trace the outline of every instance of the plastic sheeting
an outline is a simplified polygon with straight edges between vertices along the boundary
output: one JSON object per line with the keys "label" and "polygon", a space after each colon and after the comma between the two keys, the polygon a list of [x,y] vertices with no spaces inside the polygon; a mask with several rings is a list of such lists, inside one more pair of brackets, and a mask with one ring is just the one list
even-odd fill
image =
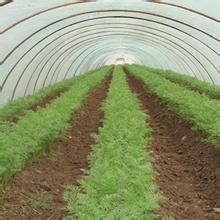
{"label": "plastic sheeting", "polygon": [[220,0],[204,0],[199,3],[192,0],[143,1],[139,0],[122,1],[108,0],[89,1],[57,0],[13,0],[0,0],[0,106],[10,100],[30,94],[51,84],[106,64],[117,63],[136,63],[164,69],[171,69],[180,73],[194,76],[199,79],[215,84],[220,84],[220,33],[219,16]]}

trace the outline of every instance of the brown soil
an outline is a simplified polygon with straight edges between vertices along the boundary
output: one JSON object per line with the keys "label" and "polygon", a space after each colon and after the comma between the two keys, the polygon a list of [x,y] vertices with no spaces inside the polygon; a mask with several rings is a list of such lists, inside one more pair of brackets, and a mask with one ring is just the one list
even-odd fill
{"label": "brown soil", "polygon": [[161,103],[158,98],[142,85],[144,84],[130,76],[128,76],[128,80],[131,90],[137,93],[144,109],[148,110],[150,117],[150,125],[153,130],[153,134],[151,146],[152,153],[155,159],[154,166],[159,175],[157,177],[156,181],[160,189],[168,200],[162,205],[158,213],[162,216],[172,216],[176,219],[185,220],[220,220],[220,214],[214,212],[213,208],[220,208],[220,176],[219,172],[220,164],[220,151],[206,143],[200,141],[201,133],[192,130],[192,125],[186,122],[175,113],[169,110],[166,105]]}
{"label": "brown soil", "polygon": [[[51,103],[53,102],[51,101],[53,101],[60,96],[70,88],[68,87],[66,88],[65,88],[61,91],[52,93],[36,103],[36,104],[29,109],[25,109],[28,110],[30,110],[34,112],[35,112],[40,108],[46,108],[47,105]],[[13,117],[9,120],[10,122],[17,123],[21,117],[25,116],[26,115],[26,111],[21,112],[20,114]]]}
{"label": "brown soil", "polygon": [[[0,219],[9,220],[33,220],[37,219],[41,220],[52,219],[54,220],[61,219],[67,214],[63,208],[65,207],[65,203],[63,200],[63,192],[66,190],[62,187],[66,184],[77,184],[77,181],[83,174],[82,170],[88,167],[87,157],[91,147],[95,142],[91,135],[98,132],[98,128],[102,125],[102,119],[104,118],[104,114],[100,109],[101,103],[106,97],[111,77],[110,75],[103,84],[95,89],[87,98],[83,106],[76,114],[70,122],[70,127],[65,137],[56,141],[53,147],[53,152],[43,154],[35,161],[29,165],[22,171],[16,174],[12,179],[7,186],[0,190]],[[37,195],[43,195],[44,200],[48,200],[52,202],[52,208],[36,208],[31,204],[30,199]]]}

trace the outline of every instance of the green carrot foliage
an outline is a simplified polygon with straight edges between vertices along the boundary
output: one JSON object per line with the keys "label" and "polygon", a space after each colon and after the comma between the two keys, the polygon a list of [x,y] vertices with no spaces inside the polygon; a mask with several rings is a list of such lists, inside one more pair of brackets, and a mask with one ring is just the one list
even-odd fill
{"label": "green carrot foliage", "polygon": [[102,82],[105,77],[113,67],[103,67],[103,68],[90,74],[86,74],[84,78],[77,83],[77,80],[71,88],[61,96],[56,99],[45,108],[40,109],[36,112],[30,112],[18,121],[18,123],[6,129],[4,132],[0,133],[0,182],[4,182],[14,173],[22,169],[26,162],[33,159],[41,150],[50,145],[57,138],[63,135],[64,131],[68,128],[68,122],[75,111],[80,108],[89,92]]}
{"label": "green carrot foliage", "polygon": [[216,147],[220,148],[220,101],[212,99],[210,99],[206,96],[193,91],[187,89],[175,83],[171,82],[163,77],[152,72],[140,66],[134,65],[127,65],[126,67],[130,74],[143,81],[147,88],[154,92],[159,98],[169,106],[169,108],[181,115],[184,118],[194,124],[195,128],[203,132],[203,136],[206,141],[210,142],[216,146]]}
{"label": "green carrot foliage", "polygon": [[154,219],[159,216],[153,214],[155,210],[159,208],[159,203],[163,200],[154,181],[155,175],[152,166],[152,157],[146,150],[146,146],[149,142],[151,134],[151,130],[146,124],[147,116],[140,108],[137,97],[130,91],[127,84],[125,75],[121,67],[117,66],[114,71],[113,77],[107,98],[103,105],[103,109],[105,116],[103,127],[99,129],[99,134],[96,138],[96,144],[92,147],[92,151],[88,159],[91,167],[90,170],[85,171],[86,176],[80,181],[80,188],[68,186],[67,191],[64,196],[68,204],[68,210],[73,214],[66,219],[92,219],[96,220],[101,219],[139,220],[146,219]]}
{"label": "green carrot foliage", "polygon": [[198,92],[202,94],[206,95],[211,98],[215,99],[220,100],[220,86],[214,85],[211,84],[197,79],[194,77],[176,73],[176,72],[169,70],[165,70],[149,68],[150,67],[144,67],[147,71],[158,74],[159,75],[164,77],[172,82],[174,82],[184,87]]}
{"label": "green carrot foliage", "polygon": [[26,110],[30,109],[33,106],[38,102],[48,96],[52,94],[57,92],[61,92],[72,85],[75,80],[75,78],[67,80],[58,83],[54,85],[48,86],[47,88],[43,89],[38,92],[34,93],[33,95],[29,95],[25,97],[14,100],[9,102],[1,108],[0,109],[0,122],[6,121],[10,119],[12,117],[19,115]]}

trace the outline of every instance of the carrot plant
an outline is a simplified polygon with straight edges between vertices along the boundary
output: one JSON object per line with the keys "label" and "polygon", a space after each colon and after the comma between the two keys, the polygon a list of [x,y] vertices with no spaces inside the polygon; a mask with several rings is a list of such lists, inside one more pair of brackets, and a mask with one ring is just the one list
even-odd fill
{"label": "carrot plant", "polygon": [[174,83],[173,83],[161,76],[153,73],[139,66],[133,65],[127,65],[126,67],[129,72],[135,77],[143,81],[147,88],[151,90],[163,101],[173,110],[180,114],[182,117],[191,122],[195,125],[195,128],[203,132],[206,141],[211,142],[219,148],[220,146],[220,103],[218,100],[210,99],[206,96],[200,94],[189,90]]}
{"label": "carrot plant", "polygon": [[54,85],[48,86],[47,88],[43,89],[38,92],[34,93],[33,95],[29,95],[25,97],[16,99],[16,100],[8,102],[8,103],[1,108],[0,109],[0,122],[3,122],[9,120],[11,117],[18,116],[23,112],[26,110],[30,109],[33,106],[38,102],[48,96],[56,92],[61,92],[65,90],[66,88],[70,87],[75,79],[70,79],[58,83]]}
{"label": "carrot plant", "polygon": [[109,73],[112,67],[105,67],[93,73],[85,75],[85,77],[77,83],[76,81],[69,91],[60,96],[45,108],[40,109],[36,112],[30,112],[18,121],[14,126],[10,127],[0,134],[0,182],[6,181],[8,177],[23,167],[27,161],[33,159],[34,156],[45,147],[50,145],[54,140],[62,135],[68,126],[68,122],[70,119],[72,114],[79,108],[90,91],[103,81],[104,77]]}
{"label": "carrot plant", "polygon": [[214,85],[212,85],[209,83],[202,81],[199,80],[194,77],[185,75],[179,74],[173,71],[169,70],[153,69],[154,68],[144,67],[142,68],[146,68],[147,71],[152,72],[164,77],[169,80],[187,88],[190,89],[197,91],[202,94],[206,95],[211,98],[215,99],[220,100],[220,86]]}
{"label": "carrot plant", "polygon": [[127,84],[125,75],[121,67],[117,66],[114,71],[113,78],[107,98],[102,107],[105,114],[103,125],[99,130],[99,134],[96,138],[96,143],[92,148],[91,154],[89,156],[90,170],[85,171],[85,177],[80,181],[80,187],[68,186],[64,196],[68,204],[68,210],[73,214],[66,219],[133,219],[153,219],[158,216],[152,213],[159,208],[159,203],[163,200],[154,181],[155,175],[152,166],[152,157],[146,150],[146,146],[149,142],[151,134],[151,129],[146,124],[147,115],[141,111],[137,98],[129,89]]}
{"label": "carrot plant", "polygon": [[[6,121],[13,117],[18,116],[19,116],[25,111],[31,109],[34,105],[48,96],[54,93],[58,92],[62,92],[71,87],[75,83],[79,83],[79,80],[83,79],[86,75],[82,75],[80,76],[74,77],[70,79],[62,81],[53,85],[48,86],[48,87],[37,92],[32,95],[31,95],[8,102],[7,104],[0,108],[0,125],[3,124],[1,125],[7,124]],[[88,74],[94,72],[98,70],[93,70],[87,73]]]}

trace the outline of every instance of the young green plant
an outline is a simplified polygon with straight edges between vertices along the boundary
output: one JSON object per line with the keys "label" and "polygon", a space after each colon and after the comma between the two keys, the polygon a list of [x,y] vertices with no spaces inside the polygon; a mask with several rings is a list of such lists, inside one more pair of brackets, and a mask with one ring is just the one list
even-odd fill
{"label": "young green plant", "polygon": [[68,126],[68,122],[76,110],[79,109],[89,92],[102,82],[106,76],[112,69],[112,67],[107,66],[95,72],[86,75],[79,83],[75,82],[73,86],[65,93],[50,104],[45,108],[40,109],[36,112],[30,112],[18,121],[18,123],[8,129],[4,132],[0,134],[0,182],[5,182],[14,172],[21,170],[27,161],[32,159],[42,150],[50,145],[54,140],[62,135]]}
{"label": "young green plant", "polygon": [[170,70],[152,69],[154,68],[144,67],[147,71],[154,73],[158,74],[158,75],[162,76],[167,79],[184,87],[198,92],[207,96],[214,99],[220,100],[220,86],[214,85],[211,84],[197,79],[194,77],[176,73],[176,72]]}
{"label": "young green plant", "polygon": [[105,118],[103,123],[103,127],[99,129],[99,134],[96,138],[96,143],[92,148],[91,154],[89,155],[90,169],[85,172],[85,177],[80,181],[80,187],[67,186],[67,191],[64,196],[68,204],[68,210],[73,215],[66,218],[68,219],[109,219],[131,220],[136,219],[140,220],[145,219],[154,219],[159,217],[153,213],[159,208],[162,198],[155,183],[155,173],[152,167],[152,157],[146,150],[151,134],[151,130],[146,123],[148,119],[147,115],[140,110],[140,106],[137,98],[129,89],[127,84],[125,75],[121,67],[117,66],[114,71],[113,78],[107,98],[103,105],[103,110],[105,114]]}
{"label": "young green plant", "polygon": [[210,99],[208,97],[192,91],[173,83],[161,76],[146,70],[147,69],[136,65],[127,65],[126,68],[128,72],[138,79],[142,80],[148,89],[152,91],[159,97],[161,101],[165,102],[169,107],[171,109],[181,115],[182,117],[191,122],[195,125],[195,128],[203,132],[203,136],[206,141],[210,142],[216,146],[216,147],[220,148],[220,103],[218,100]]}

